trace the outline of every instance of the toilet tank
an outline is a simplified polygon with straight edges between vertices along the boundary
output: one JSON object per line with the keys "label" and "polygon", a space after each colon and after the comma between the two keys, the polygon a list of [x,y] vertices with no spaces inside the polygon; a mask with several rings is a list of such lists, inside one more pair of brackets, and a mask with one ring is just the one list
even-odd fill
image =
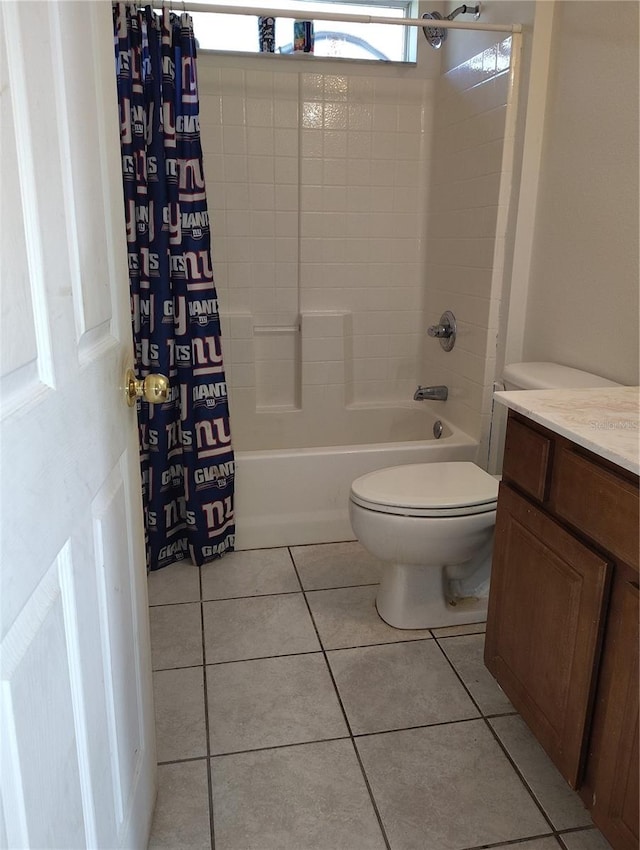
{"label": "toilet tank", "polygon": [[503,373],[503,381],[505,390],[562,389],[609,387],[620,386],[620,384],[591,373],[554,363],[548,362],[529,362],[527,363],[517,363],[505,366]]}

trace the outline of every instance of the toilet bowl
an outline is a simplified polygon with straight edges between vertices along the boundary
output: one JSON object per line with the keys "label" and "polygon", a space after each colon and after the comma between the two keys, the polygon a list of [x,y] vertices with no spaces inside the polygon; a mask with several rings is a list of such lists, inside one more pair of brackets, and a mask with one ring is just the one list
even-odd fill
{"label": "toilet bowl", "polygon": [[352,527],[358,539],[367,550],[386,563],[376,601],[378,613],[391,626],[404,629],[416,629],[482,621],[486,616],[488,583],[498,487],[497,480],[471,462],[444,462],[393,467],[370,473],[354,480],[351,490],[349,508]]}
{"label": "toilet bowl", "polygon": [[[403,629],[420,629],[483,621],[486,617],[493,537],[499,481],[474,464],[467,462],[446,462],[385,468],[362,476],[352,483],[349,502],[349,514],[355,536],[370,553],[384,562],[381,582],[376,599],[378,614],[391,626]],[[506,389],[547,389],[618,386],[613,382],[592,374],[550,363],[522,363],[505,367],[504,380]]]}

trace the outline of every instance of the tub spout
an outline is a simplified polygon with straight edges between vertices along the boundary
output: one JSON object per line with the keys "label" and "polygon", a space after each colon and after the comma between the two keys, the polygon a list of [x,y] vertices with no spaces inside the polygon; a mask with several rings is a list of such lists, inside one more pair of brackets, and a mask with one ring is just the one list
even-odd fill
{"label": "tub spout", "polygon": [[447,386],[440,385],[428,387],[418,386],[413,399],[419,401],[424,400],[433,400],[446,401],[448,397],[448,390]]}

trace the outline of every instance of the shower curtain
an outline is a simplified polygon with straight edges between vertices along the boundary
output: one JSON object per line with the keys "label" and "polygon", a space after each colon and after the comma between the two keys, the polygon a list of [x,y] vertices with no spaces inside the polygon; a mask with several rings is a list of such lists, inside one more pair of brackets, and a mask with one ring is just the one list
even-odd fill
{"label": "shower curtain", "polygon": [[189,14],[175,15],[165,8],[159,16],[148,5],[143,11],[121,2],[114,9],[114,37],[121,134],[122,167],[136,368],[138,378],[158,371],[170,378],[170,396],[166,403],[154,405],[138,400],[138,415],[148,563],[149,569],[157,569],[188,557],[198,566],[233,549],[235,531],[233,505],[234,465],[216,293],[210,250],[210,236],[200,139],[195,40]]}

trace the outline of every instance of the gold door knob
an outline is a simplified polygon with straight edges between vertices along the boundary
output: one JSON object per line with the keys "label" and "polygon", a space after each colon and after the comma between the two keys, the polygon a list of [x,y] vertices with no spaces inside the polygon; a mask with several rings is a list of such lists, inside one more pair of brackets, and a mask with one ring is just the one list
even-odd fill
{"label": "gold door knob", "polygon": [[125,396],[128,406],[133,406],[137,398],[143,398],[150,403],[159,403],[166,402],[169,397],[169,382],[168,378],[161,374],[152,374],[147,376],[141,380],[136,378],[133,370],[128,369],[125,378]]}

